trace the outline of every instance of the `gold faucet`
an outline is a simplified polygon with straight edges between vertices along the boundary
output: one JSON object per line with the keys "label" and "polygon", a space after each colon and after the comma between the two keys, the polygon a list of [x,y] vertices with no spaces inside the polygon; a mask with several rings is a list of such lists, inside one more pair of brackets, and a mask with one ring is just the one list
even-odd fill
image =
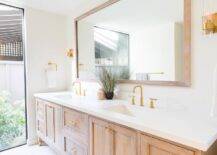
{"label": "gold faucet", "polygon": [[[144,106],[144,102],[143,93],[143,89],[141,85],[137,85],[139,86],[135,86],[133,89],[133,93],[135,93],[137,88],[141,89],[140,90],[140,106]],[[132,100],[134,101],[135,96],[134,95]],[[134,102],[133,104],[135,104]]]}

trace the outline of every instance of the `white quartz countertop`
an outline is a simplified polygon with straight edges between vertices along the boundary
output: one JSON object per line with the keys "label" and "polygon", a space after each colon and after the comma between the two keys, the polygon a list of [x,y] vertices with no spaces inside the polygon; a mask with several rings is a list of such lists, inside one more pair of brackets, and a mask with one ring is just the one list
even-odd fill
{"label": "white quartz countertop", "polygon": [[[207,117],[206,118],[186,112],[185,108],[170,108],[160,107],[155,109],[151,109],[147,107],[143,107],[130,105],[127,101],[119,100],[110,100],[112,101],[104,100],[100,101],[89,97],[80,97],[76,96],[69,92],[60,92],[56,93],[45,93],[35,94],[34,97],[42,99],[48,101],[70,108],[113,122],[153,135],[159,137],[178,143],[197,149],[203,151],[207,151],[210,147],[217,139],[217,118]],[[107,108],[119,105],[126,105],[131,111],[135,112],[135,116],[126,115],[112,111],[109,111]]]}

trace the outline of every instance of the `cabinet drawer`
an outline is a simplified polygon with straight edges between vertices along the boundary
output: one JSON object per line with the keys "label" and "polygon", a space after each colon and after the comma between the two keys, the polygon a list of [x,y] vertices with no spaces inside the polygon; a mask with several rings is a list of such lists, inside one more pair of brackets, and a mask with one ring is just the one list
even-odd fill
{"label": "cabinet drawer", "polygon": [[141,138],[141,155],[195,155],[195,152],[178,146],[161,140],[144,135],[142,135]]}
{"label": "cabinet drawer", "polygon": [[88,116],[86,114],[82,113],[72,110],[65,108],[63,110],[63,126],[65,130],[74,130],[72,131],[83,135],[87,135],[88,133]]}
{"label": "cabinet drawer", "polygon": [[87,155],[87,146],[82,144],[80,144],[76,141],[74,141],[68,138],[69,137],[64,137],[64,152],[68,155]]}

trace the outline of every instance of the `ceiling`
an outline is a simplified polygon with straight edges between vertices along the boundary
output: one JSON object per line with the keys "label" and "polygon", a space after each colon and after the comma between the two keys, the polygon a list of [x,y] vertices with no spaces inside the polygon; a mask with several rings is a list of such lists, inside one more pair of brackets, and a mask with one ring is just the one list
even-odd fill
{"label": "ceiling", "polygon": [[93,7],[98,4],[102,2],[104,2],[107,0],[0,0],[0,2],[4,2],[13,5],[17,5],[23,7],[29,7],[33,8],[47,11],[59,14],[68,15],[79,15],[82,11]]}
{"label": "ceiling", "polygon": [[[28,7],[32,8],[46,11],[58,14],[60,14],[72,16],[78,16],[87,10],[94,7],[95,6],[101,2],[105,2],[107,0],[0,0],[0,3],[6,4],[23,8],[27,8]],[[3,5],[0,4],[0,44],[17,41],[22,41],[22,31],[23,13],[21,9],[10,7]]]}
{"label": "ceiling", "polygon": [[[96,16],[98,17],[93,19],[98,19],[97,23],[102,21],[108,24],[115,22],[124,25],[128,25],[133,23],[139,25],[137,24],[143,23],[141,24],[151,23],[150,20],[159,22],[159,20],[176,21],[181,21],[183,13],[183,7],[182,9],[183,4],[183,0],[168,0],[164,1],[163,5],[159,4],[162,0],[137,0],[136,4],[134,0],[121,0],[120,2],[102,11],[99,11],[103,14],[94,14],[93,17]],[[59,14],[69,15],[70,16],[77,16],[107,0],[0,0],[0,2],[22,7],[29,7],[33,8],[47,11]],[[7,11],[7,14],[4,10],[0,12],[0,38],[2,34],[2,36],[6,38],[9,37],[4,35],[4,24],[11,24],[6,20],[11,20],[9,21],[14,23],[14,27],[9,27],[8,30],[12,32],[6,34],[10,35],[8,36],[14,35],[14,38],[20,36],[21,28],[20,23],[22,20],[22,18],[20,10]],[[122,3],[121,7],[119,7],[119,3]],[[136,22],[140,21],[140,23]],[[173,13],[176,12],[177,14]],[[116,18],[109,18],[114,17]]]}
{"label": "ceiling", "polygon": [[86,22],[90,23],[94,25],[123,32],[125,32],[129,33],[136,30],[140,29],[144,29],[144,27],[150,27],[171,23],[182,23],[184,18],[184,1],[182,0],[164,0],[164,3],[159,3],[163,1],[161,0],[136,0],[136,4],[134,0],[121,0],[120,2],[116,3],[85,18],[81,20],[81,23]]}

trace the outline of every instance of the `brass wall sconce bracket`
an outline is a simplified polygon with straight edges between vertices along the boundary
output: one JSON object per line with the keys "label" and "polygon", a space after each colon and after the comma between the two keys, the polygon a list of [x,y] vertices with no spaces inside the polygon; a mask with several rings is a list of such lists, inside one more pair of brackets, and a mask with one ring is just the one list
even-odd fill
{"label": "brass wall sconce bracket", "polygon": [[55,68],[55,71],[57,71],[58,65],[55,63],[50,61],[50,63],[49,61],[45,70],[47,73],[48,69],[49,69],[53,67]]}
{"label": "brass wall sconce bracket", "polygon": [[212,34],[217,33],[217,13],[213,13],[215,14],[211,14],[204,16],[203,17],[203,29],[205,34]]}
{"label": "brass wall sconce bracket", "polygon": [[68,57],[70,58],[74,58],[75,54],[75,51],[72,49],[68,49],[67,52],[66,52]]}

